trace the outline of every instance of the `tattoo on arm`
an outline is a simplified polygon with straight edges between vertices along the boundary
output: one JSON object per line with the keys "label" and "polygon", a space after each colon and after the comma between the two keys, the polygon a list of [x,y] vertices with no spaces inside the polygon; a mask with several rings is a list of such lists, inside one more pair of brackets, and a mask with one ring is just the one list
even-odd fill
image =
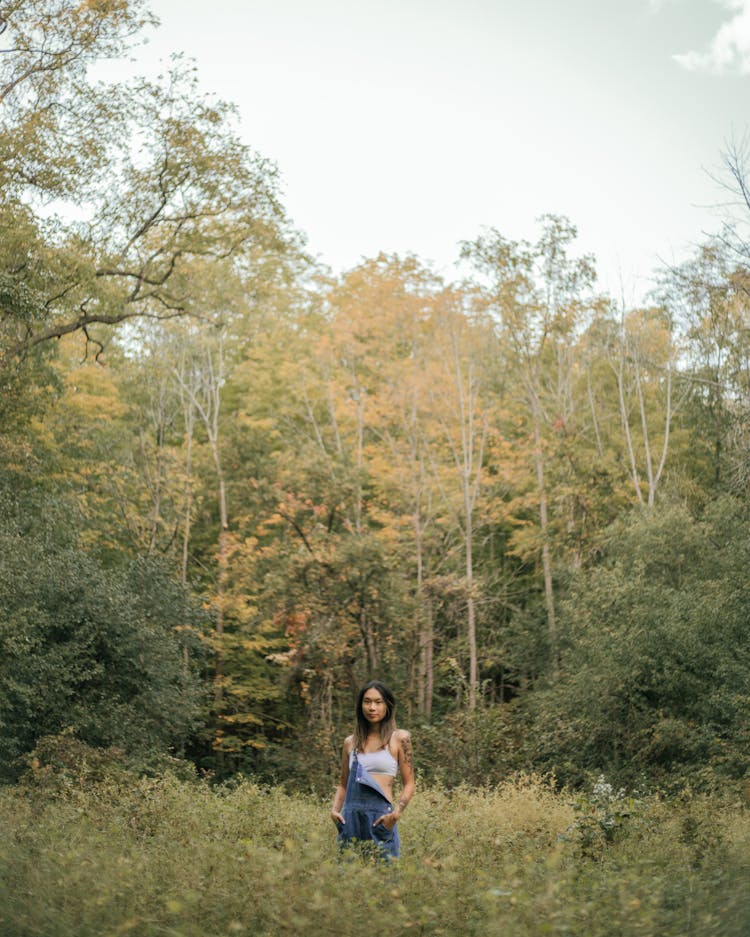
{"label": "tattoo on arm", "polygon": [[413,760],[413,756],[411,738],[409,734],[406,734],[402,740],[402,748],[404,761],[407,765],[412,766]]}

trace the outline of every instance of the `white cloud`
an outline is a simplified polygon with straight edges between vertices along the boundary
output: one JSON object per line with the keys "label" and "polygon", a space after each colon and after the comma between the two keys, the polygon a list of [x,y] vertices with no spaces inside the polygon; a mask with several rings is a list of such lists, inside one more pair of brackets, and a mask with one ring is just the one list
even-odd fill
{"label": "white cloud", "polygon": [[750,0],[716,0],[735,14],[722,24],[713,38],[706,52],[691,51],[673,56],[676,62],[689,71],[706,71],[718,74],[737,71],[741,74],[750,74]]}

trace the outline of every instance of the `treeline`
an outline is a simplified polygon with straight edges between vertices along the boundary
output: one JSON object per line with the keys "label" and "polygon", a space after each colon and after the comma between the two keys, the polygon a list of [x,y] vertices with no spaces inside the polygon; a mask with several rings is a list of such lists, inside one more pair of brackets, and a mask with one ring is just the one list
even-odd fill
{"label": "treeline", "polygon": [[[543,217],[536,242],[517,242],[491,229],[460,246],[461,275],[446,283],[416,257],[380,255],[335,278],[315,264],[283,211],[275,168],[239,142],[231,108],[202,95],[192,71],[178,58],[161,80],[118,86],[89,81],[86,69],[103,57],[122,55],[149,18],[138,3],[19,0],[4,5],[0,69],[0,489],[3,518],[0,563],[0,763],[8,780],[55,746],[109,748],[143,766],[176,755],[222,777],[239,771],[303,786],[327,785],[356,687],[371,674],[390,682],[420,748],[422,771],[448,783],[493,781],[521,768],[543,769],[572,784],[603,771],[628,783],[709,785],[742,777],[748,767],[750,593],[747,584],[750,379],[747,248],[737,223],[699,250],[692,261],[662,274],[648,306],[629,308],[596,291],[594,259],[577,253],[575,228],[565,217]],[[733,152],[727,166],[744,193],[742,153]]]}

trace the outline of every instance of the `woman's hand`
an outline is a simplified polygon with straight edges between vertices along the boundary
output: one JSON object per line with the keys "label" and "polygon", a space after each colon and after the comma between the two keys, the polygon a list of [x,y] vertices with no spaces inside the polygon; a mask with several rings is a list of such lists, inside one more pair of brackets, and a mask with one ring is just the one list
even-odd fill
{"label": "woman's hand", "polygon": [[392,830],[396,824],[400,815],[398,811],[382,815],[375,820],[372,827],[378,826],[380,823],[389,830]]}
{"label": "woman's hand", "polygon": [[331,818],[335,824],[338,822],[345,826],[345,821],[343,816],[338,810],[332,809],[330,813]]}

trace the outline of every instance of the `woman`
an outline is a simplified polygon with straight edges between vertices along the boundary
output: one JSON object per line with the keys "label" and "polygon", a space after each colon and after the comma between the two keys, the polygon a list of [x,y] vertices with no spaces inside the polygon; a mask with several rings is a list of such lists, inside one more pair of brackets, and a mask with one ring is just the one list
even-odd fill
{"label": "woman", "polygon": [[[369,841],[375,843],[385,858],[399,857],[399,837],[396,825],[415,790],[412,752],[410,732],[396,728],[394,697],[388,688],[379,681],[369,681],[360,691],[356,705],[356,726],[354,734],[347,737],[343,747],[340,780],[334,796],[331,815],[339,831],[338,842],[343,846],[355,841]],[[401,795],[395,807],[393,803],[394,778],[400,772],[402,781]]]}

